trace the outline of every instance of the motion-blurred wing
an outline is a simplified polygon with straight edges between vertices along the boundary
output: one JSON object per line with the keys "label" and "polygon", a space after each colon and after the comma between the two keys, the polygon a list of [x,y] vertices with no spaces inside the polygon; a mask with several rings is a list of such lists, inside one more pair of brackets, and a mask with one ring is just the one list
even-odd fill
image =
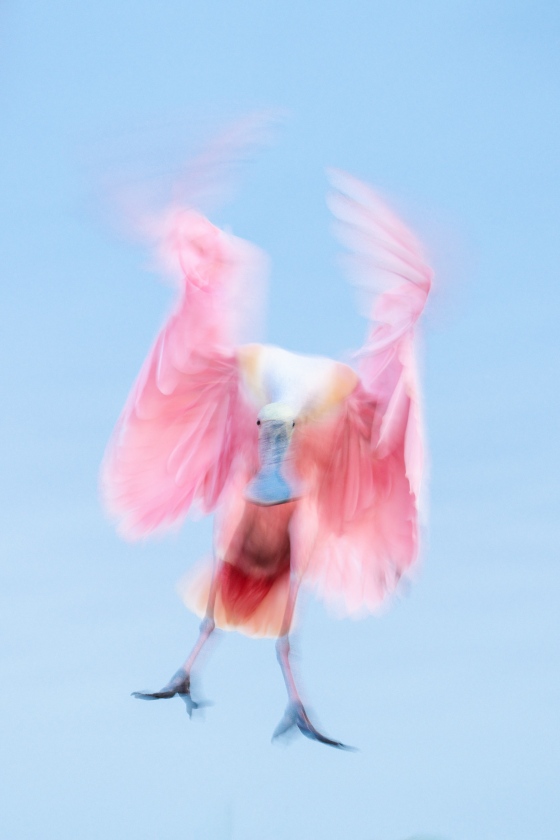
{"label": "motion-blurred wing", "polygon": [[338,192],[331,198],[331,207],[338,220],[340,237],[354,251],[352,262],[370,294],[380,291],[371,309],[372,328],[357,360],[360,382],[335,417],[305,432],[313,456],[306,472],[312,472],[317,521],[317,538],[306,575],[327,599],[339,602],[348,613],[373,608],[395,587],[404,571],[412,565],[418,553],[418,508],[423,462],[423,440],[413,332],[430,290],[432,272],[423,259],[419,243],[370,188],[346,174],[335,173],[332,180]]}
{"label": "motion-blurred wing", "polygon": [[102,488],[109,511],[121,520],[121,528],[129,537],[138,537],[181,520],[194,502],[205,512],[214,509],[233,470],[241,459],[250,459],[256,448],[257,432],[251,410],[243,398],[235,346],[239,312],[236,302],[252,294],[263,261],[255,248],[215,228],[208,220],[192,211],[179,209],[171,211],[159,225],[161,256],[169,269],[180,275],[181,288],[179,303],[159,334],[128,399],[107,450],[102,470]]}

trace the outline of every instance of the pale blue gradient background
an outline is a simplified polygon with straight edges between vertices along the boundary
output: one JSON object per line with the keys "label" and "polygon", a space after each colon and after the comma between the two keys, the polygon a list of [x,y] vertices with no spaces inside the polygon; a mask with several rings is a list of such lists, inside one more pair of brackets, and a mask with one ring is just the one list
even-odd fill
{"label": "pale blue gradient background", "polygon": [[[389,840],[426,836],[456,840],[556,840],[560,833],[559,772],[558,355],[560,187],[560,8],[556,2],[463,2],[459,0],[291,2],[67,2],[4,2],[0,10],[0,132],[2,310],[1,686],[2,762],[0,836],[9,840],[91,840],[121,838]],[[176,537],[143,545],[124,545],[101,513],[95,484],[104,446],[147,349],[170,304],[171,292],[145,271],[146,254],[115,236],[99,196],[100,175],[150,148],[150,125],[177,153],[191,121],[225,119],[270,105],[291,113],[276,145],[258,158],[220,219],[270,252],[273,267],[268,338],[291,348],[337,355],[360,345],[366,327],[338,270],[324,199],[326,165],[343,167],[392,193],[431,247],[441,283],[425,320],[424,375],[431,456],[430,515],[421,574],[409,593],[381,618],[340,623],[311,601],[299,635],[302,675],[309,700],[326,732],[362,749],[356,754],[338,753],[301,738],[286,750],[269,743],[286,701],[272,643],[225,636],[207,663],[202,690],[216,702],[202,722],[188,722],[181,702],[142,704],[130,699],[131,690],[161,686],[183,659],[198,625],[176,597],[175,581],[210,545],[210,523],[191,523]]]}

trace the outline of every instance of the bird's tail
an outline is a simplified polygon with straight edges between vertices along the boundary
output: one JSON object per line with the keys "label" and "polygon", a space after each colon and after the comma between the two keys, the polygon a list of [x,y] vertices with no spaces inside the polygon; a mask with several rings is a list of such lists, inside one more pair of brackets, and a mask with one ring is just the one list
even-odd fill
{"label": "bird's tail", "polygon": [[[218,572],[214,619],[217,627],[228,630],[235,630],[249,636],[274,638],[279,635],[288,599],[290,577],[288,569],[275,576],[265,577],[256,577],[246,573],[230,563],[224,563]],[[201,617],[205,615],[214,571],[212,559],[206,559],[180,582],[178,587],[181,598],[188,608]]]}

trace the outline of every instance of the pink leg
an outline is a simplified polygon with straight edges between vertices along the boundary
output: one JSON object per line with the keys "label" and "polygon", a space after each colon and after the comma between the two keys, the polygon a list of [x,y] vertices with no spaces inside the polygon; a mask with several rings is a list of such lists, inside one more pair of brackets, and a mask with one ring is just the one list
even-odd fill
{"label": "pink leg", "polygon": [[277,640],[276,647],[277,656],[285,683],[288,695],[288,705],[281,721],[273,735],[273,739],[283,735],[296,726],[303,735],[309,738],[340,749],[354,749],[339,742],[328,738],[319,732],[310,721],[298,691],[293,674],[290,661],[290,652],[289,631],[291,627],[300,582],[292,576],[287,606],[281,629],[281,634]]}
{"label": "pink leg", "polygon": [[202,649],[215,629],[214,614],[218,574],[221,563],[214,570],[205,616],[201,624],[198,638],[192,650],[183,665],[174,675],[168,683],[159,691],[151,693],[145,692],[133,692],[132,696],[138,699],[148,700],[169,699],[177,695],[186,703],[188,715],[192,716],[193,710],[209,704],[203,701],[196,702],[191,699],[191,672],[194,664]]}

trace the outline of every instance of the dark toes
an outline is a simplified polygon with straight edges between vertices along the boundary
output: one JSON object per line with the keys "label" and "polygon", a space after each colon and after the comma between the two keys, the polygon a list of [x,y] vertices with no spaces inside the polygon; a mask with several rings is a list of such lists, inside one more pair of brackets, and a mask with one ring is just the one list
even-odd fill
{"label": "dark toes", "polygon": [[283,718],[273,734],[273,740],[288,734],[295,726],[305,737],[333,747],[338,749],[349,750],[355,750],[355,749],[325,736],[317,730],[311,722],[302,703],[289,703]]}
{"label": "dark toes", "polygon": [[190,677],[184,669],[179,669],[171,679],[160,691],[154,692],[133,692],[132,696],[138,699],[148,700],[165,699],[169,699],[177,694],[186,695],[190,695]]}

